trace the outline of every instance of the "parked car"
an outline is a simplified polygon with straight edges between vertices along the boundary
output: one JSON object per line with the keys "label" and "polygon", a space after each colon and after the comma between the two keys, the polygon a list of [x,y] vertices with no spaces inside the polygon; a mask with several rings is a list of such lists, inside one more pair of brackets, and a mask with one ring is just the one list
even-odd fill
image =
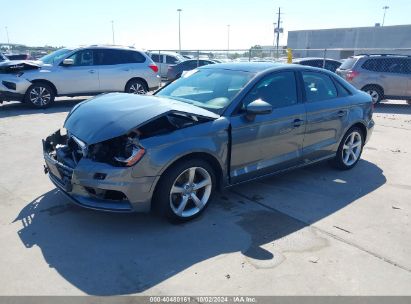
{"label": "parked car", "polygon": [[332,59],[328,59],[311,57],[309,58],[299,58],[293,59],[293,63],[302,65],[315,67],[319,68],[323,68],[332,72],[336,72],[337,68],[341,66],[342,62]]}
{"label": "parked car", "polygon": [[411,103],[411,56],[384,54],[375,54],[369,55],[365,54],[350,57],[343,63],[337,71],[337,74],[343,77],[355,87],[368,93],[371,95],[374,103],[378,103],[384,99],[403,99]]}
{"label": "parked car", "polygon": [[167,78],[168,81],[173,81],[179,78],[180,78],[184,71],[187,71],[195,69],[195,68],[209,64],[214,64],[217,63],[211,60],[198,59],[200,60],[194,59],[190,59],[192,60],[187,60],[175,65],[169,65],[168,69]]}
{"label": "parked car", "polygon": [[369,95],[356,89],[335,74],[325,70],[302,66],[267,63],[234,63],[230,64],[214,64],[201,67],[157,91],[154,96],[142,96],[118,93],[106,94],[85,101],[75,106],[66,118],[63,131],[59,130],[42,141],[46,165],[45,170],[52,182],[74,202],[88,208],[119,212],[146,211],[152,209],[174,220],[186,221],[199,215],[208,205],[216,188],[231,186],[257,178],[329,159],[340,169],[352,169],[359,161],[364,144],[369,140],[374,126],[372,101]]}
{"label": "parked car", "polygon": [[179,54],[175,52],[168,52],[162,51],[161,53],[155,52],[150,52],[149,55],[154,62],[158,65],[159,69],[159,73],[161,77],[166,78],[167,76],[168,71],[168,67],[171,65],[175,65],[187,60],[186,58]]}
{"label": "parked car", "polygon": [[31,58],[32,57],[28,54],[5,54],[6,57],[10,60],[30,60]]}
{"label": "parked car", "polygon": [[38,108],[45,108],[52,104],[56,96],[94,95],[105,92],[124,92],[138,94],[142,94],[158,88],[161,80],[158,74],[158,68],[154,63],[145,53],[132,48],[105,46],[91,46],[74,49],[62,49],[45,56],[38,61],[11,61],[0,64],[0,100],[11,100],[22,101]]}

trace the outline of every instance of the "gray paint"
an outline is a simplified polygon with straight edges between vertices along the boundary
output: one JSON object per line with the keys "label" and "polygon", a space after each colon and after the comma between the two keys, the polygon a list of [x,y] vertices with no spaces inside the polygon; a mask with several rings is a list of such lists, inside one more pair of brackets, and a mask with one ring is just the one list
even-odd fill
{"label": "gray paint", "polygon": [[174,100],[150,96],[131,95],[124,93],[109,93],[83,102],[74,108],[69,114],[65,122],[64,127],[71,131],[69,132],[88,144],[93,144],[123,135],[142,124],[160,115],[173,111],[189,113],[212,118],[218,118],[219,116],[213,113],[198,107],[185,103]]}
{"label": "gray paint", "polygon": [[[197,107],[156,97],[115,94],[104,95],[81,104],[70,113],[65,125],[69,132],[90,144],[120,135],[124,132],[171,110],[176,110],[214,118],[214,120],[198,124],[163,135],[143,139],[139,142],[146,150],[144,157],[132,168],[118,168],[83,158],[74,170],[72,180],[74,187],[69,196],[82,205],[90,208],[117,211],[149,211],[156,184],[166,169],[176,161],[192,153],[204,153],[216,160],[222,172],[221,180],[224,186],[229,186],[267,175],[316,162],[334,156],[343,135],[352,125],[359,123],[366,128],[368,141],[373,128],[371,96],[357,90],[332,73],[324,70],[294,65],[264,65],[259,64],[233,65],[216,65],[203,68],[218,68],[237,69],[243,71],[252,71],[257,74],[234,99],[221,117]],[[290,70],[299,73],[306,70],[324,73],[345,84],[352,96],[307,104],[299,83],[298,105],[275,109],[269,114],[257,115],[254,120],[246,119],[245,114],[236,114],[236,110],[249,90],[267,74]],[[88,194],[83,191],[83,186],[123,191],[130,200],[117,205],[109,202],[91,200]],[[108,176],[104,181],[94,180],[94,173],[104,173]],[[59,188],[64,188],[54,181]],[[339,111],[345,112],[341,117]]]}

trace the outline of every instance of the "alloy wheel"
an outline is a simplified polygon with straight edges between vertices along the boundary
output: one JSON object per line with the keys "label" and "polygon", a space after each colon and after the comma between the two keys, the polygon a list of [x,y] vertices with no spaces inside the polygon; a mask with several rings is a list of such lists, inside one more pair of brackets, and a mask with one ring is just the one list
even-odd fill
{"label": "alloy wheel", "polygon": [[142,94],[140,95],[146,94],[146,91],[143,85],[139,83],[134,83],[130,86],[129,91],[129,93],[134,94]]}
{"label": "alloy wheel", "polygon": [[49,104],[51,100],[51,93],[47,88],[40,86],[35,86],[37,87],[33,87],[29,93],[29,98],[31,103],[37,106],[41,107],[45,106]]}
{"label": "alloy wheel", "polygon": [[372,98],[372,101],[374,104],[378,102],[379,98],[379,93],[375,90],[371,89],[366,91]]}
{"label": "alloy wheel", "polygon": [[200,212],[207,204],[211,194],[212,186],[212,180],[210,174],[204,168],[198,167],[191,167],[182,172],[175,180],[171,188],[169,196],[170,206],[173,212],[179,217],[190,217]]}
{"label": "alloy wheel", "polygon": [[346,138],[342,151],[342,157],[343,163],[347,166],[351,166],[357,161],[360,156],[362,147],[362,138],[360,133],[355,131],[354,131]]}

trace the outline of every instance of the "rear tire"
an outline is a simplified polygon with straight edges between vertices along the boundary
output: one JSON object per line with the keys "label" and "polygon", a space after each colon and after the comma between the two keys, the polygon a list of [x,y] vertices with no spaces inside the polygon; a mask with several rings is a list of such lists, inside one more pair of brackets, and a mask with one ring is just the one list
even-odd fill
{"label": "rear tire", "polygon": [[24,102],[30,105],[35,108],[42,109],[46,108],[52,105],[54,101],[55,97],[54,89],[48,84],[44,82],[36,82],[28,88],[24,98]]}
{"label": "rear tire", "polygon": [[203,213],[211,200],[216,184],[216,180],[214,172],[209,163],[200,159],[190,159],[192,160],[178,162],[165,172],[161,178],[156,188],[153,199],[153,209],[159,214],[166,217],[173,222],[185,222],[194,219]]}
{"label": "rear tire", "polygon": [[335,157],[332,163],[337,169],[344,170],[348,170],[353,168],[358,162],[360,160],[363,149],[364,143],[364,135],[361,129],[357,127],[353,127],[348,130],[344,136],[341,141]]}
{"label": "rear tire", "polygon": [[148,92],[148,88],[145,82],[139,79],[131,79],[127,84],[125,88],[125,91],[126,93],[143,95],[147,93]]}
{"label": "rear tire", "polygon": [[382,101],[384,97],[384,93],[382,88],[376,85],[368,85],[361,89],[363,91],[369,94],[372,98],[373,104],[378,104]]}

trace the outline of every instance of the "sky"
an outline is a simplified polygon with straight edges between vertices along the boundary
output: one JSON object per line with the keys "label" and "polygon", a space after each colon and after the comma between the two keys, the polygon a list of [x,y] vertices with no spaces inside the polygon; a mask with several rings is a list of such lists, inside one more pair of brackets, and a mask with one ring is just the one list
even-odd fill
{"label": "sky", "polygon": [[389,5],[386,16],[385,25],[411,24],[411,0],[255,0],[132,0],[71,0],[67,1],[55,0],[0,0],[0,43],[7,42],[6,26],[9,34],[10,43],[18,43],[33,46],[74,46],[92,44],[112,44],[112,19],[114,22],[115,44],[133,46],[142,49],[178,49],[178,14],[177,9],[181,8],[181,35],[182,49],[226,49],[228,42],[228,23],[230,27],[230,49],[244,49],[256,45],[274,45],[273,23],[277,21],[277,9],[281,6],[284,32],[281,36],[280,44],[285,45],[287,40],[287,31],[298,30],[349,27],[372,26],[376,23],[381,23],[383,16],[383,6]]}

